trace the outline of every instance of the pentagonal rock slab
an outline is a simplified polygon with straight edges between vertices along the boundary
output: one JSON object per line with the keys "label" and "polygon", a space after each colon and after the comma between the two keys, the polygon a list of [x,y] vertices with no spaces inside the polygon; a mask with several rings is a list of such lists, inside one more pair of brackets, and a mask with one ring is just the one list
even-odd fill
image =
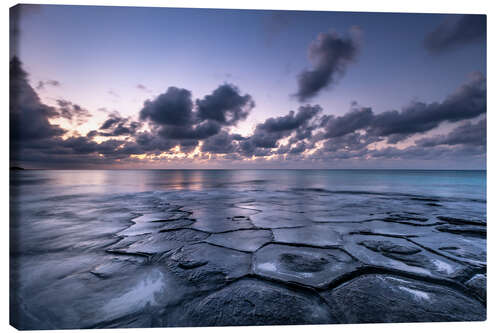
{"label": "pentagonal rock slab", "polygon": [[379,323],[452,321],[481,321],[486,319],[486,311],[484,305],[478,301],[468,297],[450,288],[431,284],[415,280],[376,274],[371,274],[358,277],[334,289],[322,294],[337,315],[342,323]]}
{"label": "pentagonal rock slab", "polygon": [[437,231],[421,237],[412,238],[412,241],[437,252],[471,265],[485,267],[486,265],[486,239],[474,237],[468,237],[461,235],[454,235]]}
{"label": "pentagonal rock slab", "polygon": [[253,270],[257,274],[268,278],[305,285],[317,288],[323,288],[347,274],[351,273],[360,267],[360,263],[343,251],[336,249],[326,249],[306,247],[302,247],[274,244],[269,244],[257,251],[254,256]]}
{"label": "pentagonal rock slab", "polygon": [[252,252],[258,249],[268,242],[272,241],[273,237],[272,232],[268,230],[235,230],[237,231],[224,232],[226,233],[213,234],[205,240],[205,242],[216,245],[222,246],[233,249],[243,251]]}
{"label": "pentagonal rock slab", "polygon": [[190,217],[197,220],[192,226],[193,228],[204,231],[213,233],[231,231],[242,229],[250,229],[255,227],[250,220],[250,215],[256,213],[255,211],[247,209],[232,207],[227,208],[225,207],[215,207],[211,208],[196,209]]}
{"label": "pentagonal rock slab", "polygon": [[203,240],[209,236],[209,234],[204,232],[188,229],[181,229],[164,232],[162,232],[135,238],[129,242],[125,238],[125,240],[114,245],[111,250],[115,252],[134,254],[157,254],[173,250],[179,248],[187,243],[194,243]]}
{"label": "pentagonal rock slab", "polygon": [[403,271],[436,278],[459,278],[468,274],[468,268],[461,264],[425,250],[414,244],[404,239],[391,237],[364,235],[351,235],[344,237],[345,243],[344,248],[350,253],[364,263],[368,265],[382,267],[389,269]]}
{"label": "pentagonal rock slab", "polygon": [[188,212],[178,211],[168,211],[166,212],[151,213],[145,214],[133,219],[132,222],[136,223],[155,222],[162,222],[171,221],[179,219],[188,217],[189,213]]}
{"label": "pentagonal rock slab", "polygon": [[251,216],[252,223],[256,226],[262,228],[274,228],[291,227],[306,226],[311,224],[311,220],[307,216],[306,214],[287,211],[281,210],[274,210],[270,211],[266,211],[255,214]]}
{"label": "pentagonal rock slab", "polygon": [[286,288],[257,280],[251,279],[236,282],[206,297],[198,302],[192,302],[184,316],[184,325],[191,326],[210,326],[267,325],[320,324],[337,323],[336,319],[330,312],[326,304],[316,296],[290,290]]}
{"label": "pentagonal rock slab", "polygon": [[207,290],[219,287],[230,281],[241,277],[249,273],[251,266],[251,254],[249,254],[205,243],[198,243],[184,246],[170,257],[170,266],[173,272],[184,279],[190,281],[202,290]]}
{"label": "pentagonal rock slab", "polygon": [[310,226],[295,228],[273,229],[274,239],[277,242],[309,245],[321,247],[332,246],[337,246],[343,243],[342,242],[341,233],[338,231],[336,226],[331,224],[320,225],[316,224]]}

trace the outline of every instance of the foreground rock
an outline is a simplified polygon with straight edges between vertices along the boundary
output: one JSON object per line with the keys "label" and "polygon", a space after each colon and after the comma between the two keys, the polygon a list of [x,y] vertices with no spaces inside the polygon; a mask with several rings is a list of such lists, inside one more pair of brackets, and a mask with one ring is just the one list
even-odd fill
{"label": "foreground rock", "polygon": [[376,274],[362,276],[350,281],[335,289],[323,294],[341,323],[380,323],[413,322],[456,321],[481,321],[486,319],[486,312],[483,304],[460,293],[450,288],[429,284],[414,280]]}
{"label": "foreground rock", "polygon": [[484,301],[486,301],[486,295],[487,279],[485,274],[477,274],[465,283],[470,289]]}
{"label": "foreground rock", "polygon": [[236,282],[206,297],[199,302],[194,302],[185,315],[185,324],[195,326],[231,326],[264,325],[323,324],[338,322],[325,302],[313,294],[307,294],[270,283],[249,279]]}
{"label": "foreground rock", "polygon": [[250,273],[251,255],[246,253],[204,243],[184,246],[180,249],[169,258],[169,266],[172,272],[183,279],[195,285],[201,290],[210,290],[219,288],[228,282],[240,278]]}

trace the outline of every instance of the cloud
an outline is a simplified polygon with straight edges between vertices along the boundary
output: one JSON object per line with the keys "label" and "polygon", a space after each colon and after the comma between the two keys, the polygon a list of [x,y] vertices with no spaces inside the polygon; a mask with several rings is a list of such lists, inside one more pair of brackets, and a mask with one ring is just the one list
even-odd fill
{"label": "cloud", "polygon": [[130,135],[134,135],[136,132],[142,125],[141,122],[133,121],[129,118],[125,118],[120,116],[116,111],[110,115],[101,125],[99,128],[99,131],[92,131],[87,134],[88,137],[99,136],[112,137],[117,136]]}
{"label": "cloud", "polygon": [[322,110],[319,105],[310,106],[310,105],[300,107],[298,112],[290,111],[288,115],[279,117],[274,117],[266,119],[263,123],[258,124],[254,132],[250,137],[240,141],[239,145],[241,153],[245,156],[261,156],[270,152],[269,148],[277,148],[279,140],[291,136],[291,140],[295,142],[294,138],[300,137],[300,141],[310,137],[317,125],[313,121]]}
{"label": "cloud", "polygon": [[[484,165],[486,149],[486,81],[483,75],[476,73],[456,91],[440,102],[430,103],[415,102],[399,111],[389,111],[376,114],[369,108],[354,104],[348,112],[341,116],[325,115],[320,105],[305,105],[282,116],[271,117],[256,125],[252,134],[248,136],[232,133],[236,124],[247,117],[254,104],[251,96],[241,93],[237,87],[229,84],[222,84],[210,94],[193,102],[190,90],[174,87],[168,88],[165,93],[145,102],[137,117],[121,117],[118,112],[108,112],[108,117],[84,137],[49,123],[55,118],[74,119],[85,116],[88,111],[70,101],[59,99],[54,107],[43,104],[35,91],[30,85],[18,59],[14,57],[11,62],[11,160],[39,167],[110,167],[122,163],[137,163],[133,155],[147,154],[161,160],[174,147],[185,153],[193,152],[198,146],[201,152],[194,154],[196,160],[208,161],[213,159],[235,163],[248,163],[252,166],[278,165],[285,162],[303,166],[320,165],[325,168],[338,164],[376,167],[378,162],[390,167],[393,160],[411,167],[410,161],[458,161],[472,165],[470,161]],[[417,134],[421,134],[437,127],[443,122],[458,123],[454,129],[445,134],[423,137],[403,149],[393,144]],[[93,141],[99,135],[100,141]]]}
{"label": "cloud", "polygon": [[58,111],[58,117],[64,118],[70,121],[76,120],[79,125],[80,125],[88,120],[88,118],[92,117],[91,113],[87,110],[83,108],[79,105],[63,99],[59,99],[56,101],[58,106],[57,113]]}
{"label": "cloud", "polygon": [[44,81],[39,81],[36,88],[38,90],[44,89],[47,85],[51,86],[58,87],[61,85],[59,81],[55,80],[46,80]]}
{"label": "cloud", "polygon": [[288,115],[279,117],[272,118],[268,118],[265,122],[257,126],[257,130],[264,131],[269,133],[278,132],[284,132],[297,129],[305,125],[315,116],[323,109],[318,105],[312,106],[308,105],[306,106],[301,106],[298,112],[292,111],[289,112]]}
{"label": "cloud", "polygon": [[255,105],[251,96],[247,94],[243,95],[236,86],[229,84],[223,84],[202,99],[197,99],[194,106],[190,90],[170,86],[165,93],[160,95],[153,100],[147,100],[140,112],[140,120],[148,120],[153,129],[153,133],[167,140],[177,140],[181,148],[192,149],[197,146],[199,140],[204,140],[218,134],[223,127],[234,126],[240,121],[246,118],[251,110]]}
{"label": "cloud", "polygon": [[412,146],[402,149],[394,147],[389,147],[376,150],[371,150],[367,152],[371,158],[382,159],[429,160],[445,160],[449,159],[460,160],[464,160],[483,155],[484,157],[485,151],[480,147],[464,147],[460,146],[456,147],[433,147]]}
{"label": "cloud", "polygon": [[209,95],[206,95],[201,101],[200,99],[196,100],[197,110],[197,117],[202,120],[213,120],[223,125],[235,125],[240,121],[246,119],[252,108],[254,108],[255,104],[251,96],[247,94],[245,95],[240,95],[239,89],[235,86],[230,84],[221,85]]}
{"label": "cloud", "polygon": [[361,31],[358,27],[351,29],[350,35],[343,38],[336,32],[323,33],[319,34],[316,40],[309,46],[309,58],[314,68],[310,70],[305,70],[298,75],[298,90],[295,96],[302,102],[311,99],[323,89],[338,81],[345,73],[347,66],[354,62],[359,52],[359,47]]}
{"label": "cloud", "polygon": [[28,83],[28,75],[22,68],[21,62],[17,57],[13,57],[10,63],[10,134],[11,144],[56,137],[64,134],[66,131],[57,125],[54,125],[49,122],[49,118],[57,117],[59,114],[55,108],[43,104],[35,91]]}
{"label": "cloud", "polygon": [[179,143],[174,140],[167,140],[159,136],[149,132],[143,132],[135,136],[135,141],[137,145],[141,148],[141,151],[137,153],[140,154],[146,152],[154,152],[158,153],[169,150],[174,147]]}
{"label": "cloud", "polygon": [[486,147],[486,119],[483,119],[474,124],[469,121],[462,125],[455,128],[449,133],[445,135],[438,135],[428,138],[424,138],[416,141],[416,145],[423,147],[432,147],[442,145],[447,145],[451,146],[456,145],[468,145],[480,147]]}
{"label": "cloud", "polygon": [[486,15],[470,15],[448,16],[438,27],[427,35],[424,41],[424,45],[429,52],[434,53],[440,53],[451,50],[459,46],[485,40],[486,36]]}
{"label": "cloud", "polygon": [[194,116],[192,111],[193,107],[193,103],[191,97],[191,92],[185,89],[174,87],[169,87],[166,92],[160,95],[152,101],[146,100],[140,114],[140,120],[150,120],[154,123],[160,125],[187,126],[192,124],[194,120]]}
{"label": "cloud", "polygon": [[111,88],[107,93],[112,96],[116,98],[120,98],[120,95],[113,90]]}
{"label": "cloud", "polygon": [[481,73],[474,73],[471,77],[469,81],[462,85],[457,91],[450,95],[441,103],[436,102],[428,104],[421,102],[414,102],[401,111],[386,111],[373,117],[368,129],[374,135],[383,136],[400,135],[393,137],[393,143],[397,142],[399,138],[403,138],[407,135],[425,132],[435,128],[444,121],[453,122],[474,118],[482,114],[486,113],[486,79]]}
{"label": "cloud", "polygon": [[169,87],[165,93],[160,95],[152,101],[148,100],[144,103],[144,107],[140,112],[140,120],[149,120],[154,129],[154,133],[168,140],[200,140],[216,134],[220,131],[221,126],[217,122],[209,120],[203,121],[197,119],[193,110],[194,105],[191,96],[191,92],[186,89],[174,87]]}
{"label": "cloud", "polygon": [[150,93],[152,92],[152,90],[148,88],[144,85],[139,83],[139,84],[136,85],[136,88],[143,91]]}
{"label": "cloud", "polygon": [[190,140],[194,139],[199,140],[205,139],[211,136],[216,134],[220,131],[221,127],[217,122],[211,121],[205,121],[205,122],[198,124],[195,126],[163,126],[157,133],[167,139]]}
{"label": "cloud", "polygon": [[371,108],[361,108],[359,109],[355,109],[340,117],[330,116],[327,118],[325,118],[326,122],[325,127],[326,132],[325,134],[325,138],[329,138],[340,137],[353,132],[359,129],[367,128],[372,122],[374,118],[373,112]]}
{"label": "cloud", "polygon": [[111,116],[101,125],[99,129],[102,130],[106,130],[114,126],[119,122],[120,122],[120,118],[115,116]]}
{"label": "cloud", "polygon": [[325,141],[323,144],[322,150],[328,152],[353,151],[358,151],[366,148],[370,144],[374,142],[381,141],[382,139],[365,134],[361,134],[357,132],[345,134],[343,136],[331,138]]}
{"label": "cloud", "polygon": [[219,154],[229,154],[235,151],[237,146],[234,142],[235,140],[234,136],[225,131],[221,131],[221,132],[204,140],[201,150],[204,152]]}

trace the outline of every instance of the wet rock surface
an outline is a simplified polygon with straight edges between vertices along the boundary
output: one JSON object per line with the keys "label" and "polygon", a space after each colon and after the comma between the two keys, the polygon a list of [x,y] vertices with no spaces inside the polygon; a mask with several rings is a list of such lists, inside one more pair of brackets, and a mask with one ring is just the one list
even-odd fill
{"label": "wet rock surface", "polygon": [[204,241],[211,244],[234,249],[240,251],[253,252],[265,245],[273,240],[273,233],[269,230],[237,230],[223,233],[213,234]]}
{"label": "wet rock surface", "polygon": [[470,208],[462,219],[456,216],[457,202],[443,198],[372,192],[327,191],[315,189],[267,190],[235,190],[147,192],[128,194],[79,196],[71,195],[24,200],[16,221],[22,224],[12,226],[16,236],[11,252],[11,278],[17,291],[11,299],[14,325],[24,329],[183,326],[267,325],[384,322],[484,320],[486,295],[486,224],[482,212],[485,202],[470,202]]}
{"label": "wet rock surface", "polygon": [[349,275],[360,266],[359,262],[343,251],[338,249],[325,249],[310,247],[300,247],[277,244],[271,244],[264,247],[255,253],[253,269],[258,276],[262,276],[266,278],[278,280],[287,283],[294,283],[315,288],[324,288],[345,275]]}
{"label": "wet rock surface", "polygon": [[483,301],[486,301],[486,293],[487,281],[486,274],[477,274],[465,283],[466,286],[472,289],[472,291],[478,295]]}
{"label": "wet rock surface", "polygon": [[323,293],[324,297],[330,304],[334,312],[343,315],[338,321],[345,323],[407,322],[458,321],[478,321],[486,319],[484,306],[478,301],[467,297],[450,288],[409,279],[387,275],[371,274],[356,278],[333,290]]}
{"label": "wet rock surface", "polygon": [[326,324],[337,323],[337,319],[333,315],[329,308],[321,298],[316,295],[295,290],[271,283],[253,279],[249,279],[236,282],[204,298],[190,307],[184,320],[188,323],[194,323],[194,326],[234,326],[257,325],[281,325],[285,323],[292,324]]}

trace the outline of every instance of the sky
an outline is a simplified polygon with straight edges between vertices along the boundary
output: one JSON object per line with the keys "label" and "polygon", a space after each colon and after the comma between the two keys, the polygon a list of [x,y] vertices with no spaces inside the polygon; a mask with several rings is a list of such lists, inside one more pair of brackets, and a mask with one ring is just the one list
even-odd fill
{"label": "sky", "polygon": [[11,8],[10,117],[11,164],[29,168],[95,169],[110,168],[369,168],[486,169],[486,15],[455,15],[157,8],[42,5],[21,5]]}

